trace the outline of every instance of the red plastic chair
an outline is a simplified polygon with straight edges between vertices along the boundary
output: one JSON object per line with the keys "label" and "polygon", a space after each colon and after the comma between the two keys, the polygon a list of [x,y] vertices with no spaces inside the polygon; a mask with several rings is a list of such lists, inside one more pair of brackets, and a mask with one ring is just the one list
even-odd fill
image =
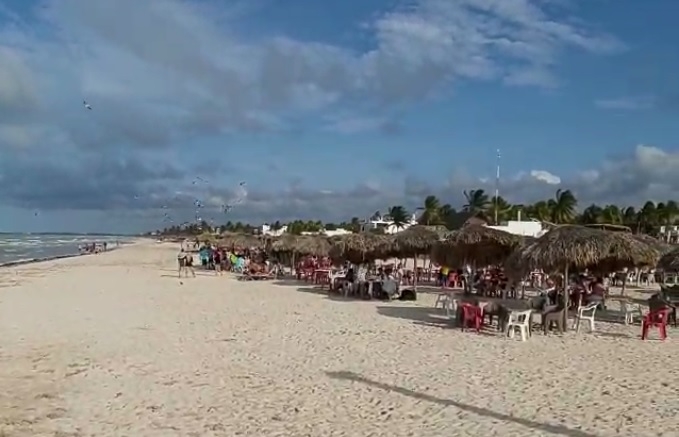
{"label": "red plastic chair", "polygon": [[665,340],[667,336],[666,332],[666,328],[668,323],[668,317],[670,312],[670,308],[666,308],[650,312],[644,316],[642,323],[642,340],[644,340],[648,337],[648,333],[649,329],[654,327],[658,327],[661,340]]}
{"label": "red plastic chair", "polygon": [[461,327],[463,332],[467,328],[473,327],[477,332],[480,332],[481,327],[483,320],[483,312],[481,308],[477,306],[469,304],[464,304],[460,307],[462,308],[462,320]]}

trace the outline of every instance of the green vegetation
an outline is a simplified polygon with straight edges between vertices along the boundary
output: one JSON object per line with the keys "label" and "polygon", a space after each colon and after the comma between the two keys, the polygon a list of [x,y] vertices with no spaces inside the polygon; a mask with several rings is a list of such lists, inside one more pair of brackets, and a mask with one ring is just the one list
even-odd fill
{"label": "green vegetation", "polygon": [[[578,201],[570,190],[557,190],[554,197],[529,204],[511,204],[501,197],[497,198],[491,197],[482,189],[464,191],[465,203],[459,212],[449,204],[442,204],[436,196],[427,196],[416,210],[420,212],[419,223],[427,225],[442,225],[450,229],[457,229],[472,215],[493,224],[496,216],[499,223],[516,218],[521,214],[522,219],[531,219],[558,224],[604,224],[626,226],[636,233],[655,234],[660,225],[670,225],[676,223],[679,218],[679,207],[674,200],[655,203],[648,200],[639,210],[633,206],[605,205],[590,205],[578,212]],[[184,227],[174,226],[158,231],[162,235],[198,235],[207,230],[252,233],[257,227],[249,224],[229,222],[213,229],[207,223],[193,224]],[[322,229],[331,230],[342,228],[355,232],[360,231],[360,219],[354,216],[350,221],[339,223],[324,223],[312,220],[307,221],[297,220],[287,223],[289,233],[317,232]],[[401,205],[394,205],[387,210],[387,214],[397,226],[402,226],[408,222],[412,213]],[[284,224],[277,221],[270,226],[275,230],[281,228]],[[370,219],[381,217],[381,213],[377,210]]]}

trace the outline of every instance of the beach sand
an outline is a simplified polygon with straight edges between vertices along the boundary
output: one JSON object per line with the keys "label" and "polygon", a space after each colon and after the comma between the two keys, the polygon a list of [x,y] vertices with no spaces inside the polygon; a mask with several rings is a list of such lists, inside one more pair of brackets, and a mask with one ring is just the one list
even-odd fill
{"label": "beach sand", "polygon": [[436,296],[423,294],[417,302],[379,302],[345,301],[295,285],[275,285],[271,282],[242,282],[200,271],[196,279],[176,279],[176,246],[146,242],[108,253],[4,269],[0,276],[0,436],[165,436],[358,436],[436,436],[583,436],[679,436],[679,410],[678,329],[671,328],[667,342],[639,340],[640,326],[599,323],[595,334],[570,332],[563,336],[535,334],[528,342],[513,341],[493,332],[478,334],[451,328],[439,310],[431,309]]}

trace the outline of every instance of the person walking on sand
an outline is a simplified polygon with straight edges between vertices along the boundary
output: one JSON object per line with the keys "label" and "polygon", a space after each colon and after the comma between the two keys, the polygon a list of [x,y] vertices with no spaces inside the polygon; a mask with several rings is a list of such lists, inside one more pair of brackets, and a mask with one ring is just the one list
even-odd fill
{"label": "person walking on sand", "polygon": [[217,275],[222,275],[222,266],[221,249],[215,248],[213,250],[213,262],[216,276]]}
{"label": "person walking on sand", "polygon": [[197,277],[193,268],[193,258],[191,254],[186,252],[182,246],[177,256],[178,264],[178,272],[180,279],[183,271],[188,279],[189,270],[193,277]]}

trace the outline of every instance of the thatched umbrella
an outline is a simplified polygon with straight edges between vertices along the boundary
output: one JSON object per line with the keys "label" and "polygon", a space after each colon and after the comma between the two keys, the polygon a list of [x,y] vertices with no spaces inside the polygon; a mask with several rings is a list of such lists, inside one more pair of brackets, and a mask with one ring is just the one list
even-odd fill
{"label": "thatched umbrella", "polygon": [[665,271],[679,271],[679,247],[678,247],[662,255],[657,264],[657,266]]}
{"label": "thatched umbrella", "polygon": [[205,243],[214,243],[216,240],[216,235],[212,233],[208,232],[203,232],[203,233],[197,236],[198,241]]}
{"label": "thatched umbrella", "polygon": [[418,258],[419,255],[430,254],[435,244],[439,242],[443,237],[449,233],[447,229],[443,226],[414,225],[409,227],[403,231],[396,233],[393,237],[395,254],[399,257],[413,257],[414,263],[413,280],[414,278],[414,288],[417,288]]}
{"label": "thatched umbrella", "polygon": [[446,239],[434,245],[432,256],[437,263],[450,266],[459,266],[469,263],[480,265],[501,264],[521,242],[523,237],[482,225],[470,225],[451,233]]}
{"label": "thatched umbrella", "polygon": [[[632,267],[648,265],[655,265],[660,254],[650,246],[625,233],[605,231],[593,228],[573,225],[563,225],[551,230],[521,251],[521,262],[526,270],[540,268],[549,271],[564,271],[564,285],[567,285],[569,269],[573,267],[580,269],[591,268],[612,271],[625,267]],[[566,304],[568,297],[566,292]]]}
{"label": "thatched umbrella", "polygon": [[235,233],[227,232],[220,235],[219,243],[223,245],[228,247],[253,248],[262,248],[266,243],[265,239],[255,235],[242,233]]}
{"label": "thatched umbrella", "polygon": [[659,252],[661,256],[673,250],[674,246],[664,241],[646,234],[633,234],[632,238],[647,244]]}
{"label": "thatched umbrella", "polygon": [[292,253],[300,255],[304,255],[327,256],[330,248],[330,244],[327,238],[323,236],[309,236],[285,234],[284,235],[274,240],[271,244],[270,250],[274,253]]}
{"label": "thatched umbrella", "polygon": [[355,264],[360,264],[390,257],[395,251],[395,244],[392,237],[385,235],[375,234],[367,232],[355,233],[339,236],[332,239],[329,254],[332,260],[337,263],[347,260]]}
{"label": "thatched umbrella", "polygon": [[395,250],[400,257],[412,257],[431,253],[433,246],[437,243],[446,235],[447,231],[445,227],[418,225],[414,225],[401,232],[396,233],[393,237],[395,246]]}
{"label": "thatched umbrella", "polygon": [[269,250],[278,257],[281,261],[285,260],[290,262],[294,273],[296,257],[299,255],[304,256],[308,255],[321,256],[328,256],[330,248],[330,244],[328,240],[325,236],[316,235],[312,236],[305,236],[299,235],[285,234],[272,241]]}

